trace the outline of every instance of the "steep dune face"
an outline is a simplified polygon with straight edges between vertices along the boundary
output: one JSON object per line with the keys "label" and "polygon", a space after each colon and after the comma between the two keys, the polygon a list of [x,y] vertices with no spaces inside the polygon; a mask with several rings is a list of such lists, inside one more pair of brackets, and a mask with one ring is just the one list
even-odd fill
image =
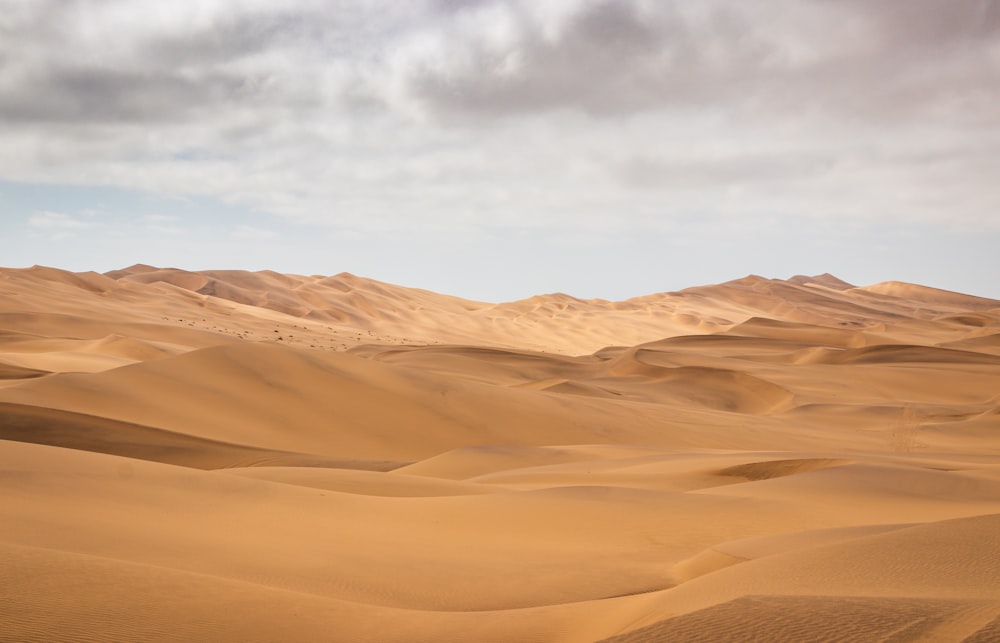
{"label": "steep dune face", "polygon": [[192,272],[139,265],[102,275],[43,268],[0,270],[0,498],[0,640],[644,641],[649,640],[992,640],[1000,622],[1000,543],[1000,302],[907,284],[856,287],[830,275],[774,280],[757,277],[612,303],[557,294],[498,304],[471,301],[341,274],[330,277],[219,270]]}

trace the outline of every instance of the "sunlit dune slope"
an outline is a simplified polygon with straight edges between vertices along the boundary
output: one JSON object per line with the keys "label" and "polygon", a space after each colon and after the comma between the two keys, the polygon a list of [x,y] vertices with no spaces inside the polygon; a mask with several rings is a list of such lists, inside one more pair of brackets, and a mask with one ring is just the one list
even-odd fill
{"label": "sunlit dune slope", "polygon": [[218,270],[193,272],[139,265],[102,275],[45,268],[0,269],[0,635],[0,641],[105,640],[276,641],[659,641],[792,640],[993,641],[1000,630],[1000,303],[897,281],[859,288],[828,274],[779,280],[755,277],[614,302],[556,294],[497,304],[466,300],[343,274],[330,277]]}

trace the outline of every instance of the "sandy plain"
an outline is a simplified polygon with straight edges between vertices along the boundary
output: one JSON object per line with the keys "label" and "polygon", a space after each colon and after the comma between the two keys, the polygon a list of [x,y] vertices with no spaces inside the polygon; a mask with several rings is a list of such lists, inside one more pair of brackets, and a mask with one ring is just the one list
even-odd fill
{"label": "sandy plain", "polygon": [[139,265],[102,275],[38,267],[0,272],[0,641],[184,640],[189,641],[971,641],[1000,641],[1000,302],[896,281],[857,288],[829,275],[775,280],[756,277],[611,303],[556,294],[499,304],[470,301],[343,274],[330,277],[223,271],[190,272]]}

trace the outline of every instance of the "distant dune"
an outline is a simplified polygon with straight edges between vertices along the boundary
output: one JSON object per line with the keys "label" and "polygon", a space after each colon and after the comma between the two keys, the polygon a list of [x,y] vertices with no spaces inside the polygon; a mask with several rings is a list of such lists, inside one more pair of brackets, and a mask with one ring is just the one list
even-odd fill
{"label": "distant dune", "polygon": [[756,276],[615,302],[552,294],[502,304],[471,301],[344,274],[328,277],[220,270],[193,272],[139,265],[101,275],[43,267],[0,271],[0,641],[105,640],[374,641],[1000,641],[1000,301],[897,282],[858,287],[828,274],[776,280]]}

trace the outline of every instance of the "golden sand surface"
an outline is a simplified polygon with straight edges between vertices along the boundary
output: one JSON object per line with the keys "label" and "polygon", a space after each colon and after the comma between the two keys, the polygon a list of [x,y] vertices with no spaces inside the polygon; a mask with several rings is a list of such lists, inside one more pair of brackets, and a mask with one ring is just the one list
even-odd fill
{"label": "golden sand surface", "polygon": [[101,275],[42,267],[0,271],[0,641],[819,641],[1000,641],[1000,302],[896,281],[857,288],[829,275],[775,280],[756,277],[615,302],[553,294],[500,304],[471,301],[344,274],[328,277],[225,271],[188,272],[141,265]]}

